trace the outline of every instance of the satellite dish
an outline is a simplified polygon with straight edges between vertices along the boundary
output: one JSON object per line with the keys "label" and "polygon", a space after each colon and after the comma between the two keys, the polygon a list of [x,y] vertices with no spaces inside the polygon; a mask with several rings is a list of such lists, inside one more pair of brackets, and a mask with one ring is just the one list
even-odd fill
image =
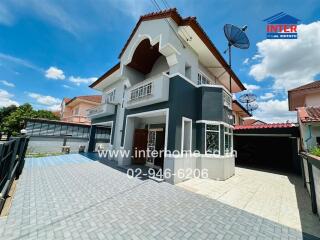
{"label": "satellite dish", "polygon": [[255,112],[256,108],[257,110],[259,106],[258,105],[258,104],[253,102],[254,103],[249,103],[248,106],[247,111],[251,113],[252,114],[254,110]]}
{"label": "satellite dish", "polygon": [[[231,24],[225,24],[224,28],[224,32],[226,37],[228,41],[228,49],[224,51],[224,53],[229,52],[229,67],[231,70],[231,47],[233,46],[237,48],[244,49],[248,49],[250,45],[249,39],[248,38],[245,32],[247,30],[247,26],[245,25],[244,27],[240,28]],[[231,74],[229,74],[229,80],[230,88],[230,92],[232,92],[231,80]]]}
{"label": "satellite dish", "polygon": [[248,94],[244,94],[240,96],[239,101],[242,103],[247,103],[245,104],[250,103],[256,101],[257,97],[256,95],[251,93],[246,93]]}
{"label": "satellite dish", "polygon": [[256,103],[255,102],[257,98],[257,96],[256,95],[251,93],[246,93],[248,94],[244,94],[239,97],[239,100],[240,102],[245,104],[246,106],[247,111],[251,113],[252,115],[252,112],[256,110],[258,108],[258,104]]}
{"label": "satellite dish", "polygon": [[234,46],[234,47],[242,49],[248,49],[250,45],[250,43],[245,31],[247,28],[246,24],[243,28],[240,28],[231,24],[226,24],[224,27],[224,32],[226,37],[228,41],[228,45]]}

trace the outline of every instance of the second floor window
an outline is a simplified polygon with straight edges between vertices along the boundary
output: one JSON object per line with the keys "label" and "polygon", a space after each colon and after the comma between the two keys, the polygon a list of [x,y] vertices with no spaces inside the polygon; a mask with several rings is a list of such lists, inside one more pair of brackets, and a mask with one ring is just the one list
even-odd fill
{"label": "second floor window", "polygon": [[105,100],[106,103],[110,102],[114,102],[115,100],[115,93],[116,89],[113,89],[113,90],[106,93]]}
{"label": "second floor window", "polygon": [[79,108],[77,107],[74,111],[74,115],[78,115],[79,113]]}
{"label": "second floor window", "polygon": [[210,81],[207,77],[200,73],[198,73],[198,85],[206,84],[210,84]]}
{"label": "second floor window", "polygon": [[231,106],[232,104],[232,99],[230,95],[225,92],[223,92],[223,99],[224,105],[228,107],[230,109],[233,107]]}

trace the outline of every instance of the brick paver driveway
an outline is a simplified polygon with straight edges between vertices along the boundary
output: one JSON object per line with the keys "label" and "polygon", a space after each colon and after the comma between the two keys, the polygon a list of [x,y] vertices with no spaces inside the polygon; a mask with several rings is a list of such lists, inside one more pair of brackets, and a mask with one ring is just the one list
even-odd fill
{"label": "brick paver driveway", "polygon": [[18,183],[17,190],[9,216],[0,220],[0,239],[281,239],[302,239],[303,233],[234,207],[166,183],[158,183],[151,180],[128,179],[126,174],[112,167],[97,161],[93,161],[83,156],[77,154],[65,155],[66,156],[32,159],[28,159],[23,173]]}

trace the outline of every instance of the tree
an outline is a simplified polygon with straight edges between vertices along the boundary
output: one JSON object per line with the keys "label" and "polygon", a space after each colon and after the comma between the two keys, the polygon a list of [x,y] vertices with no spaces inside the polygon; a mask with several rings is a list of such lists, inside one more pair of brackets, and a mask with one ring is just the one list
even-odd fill
{"label": "tree", "polygon": [[45,110],[37,110],[39,111],[34,110],[30,104],[27,103],[17,107],[15,111],[11,111],[10,114],[4,117],[2,122],[1,123],[1,131],[3,131],[14,136],[18,135],[23,127],[24,121],[27,118],[42,118],[52,120],[58,120],[58,119],[52,112]]}
{"label": "tree", "polygon": [[9,114],[17,109],[17,106],[15,105],[11,105],[7,107],[4,107],[0,108],[0,123],[2,123],[4,118],[9,115],[11,115]]}

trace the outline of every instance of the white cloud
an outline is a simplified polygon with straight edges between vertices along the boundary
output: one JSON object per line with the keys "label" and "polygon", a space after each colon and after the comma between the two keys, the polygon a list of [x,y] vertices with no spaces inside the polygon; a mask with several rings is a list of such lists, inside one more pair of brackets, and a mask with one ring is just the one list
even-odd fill
{"label": "white cloud", "polygon": [[50,79],[56,79],[61,80],[65,79],[65,76],[63,71],[62,70],[52,66],[46,70],[46,72],[45,76]]}
{"label": "white cloud", "polygon": [[86,78],[78,77],[70,76],[69,79],[69,81],[73,83],[78,86],[81,84],[90,84],[94,82],[97,78],[95,77]]}
{"label": "white cloud", "polygon": [[[95,0],[93,5],[91,1],[86,1],[70,0],[66,1],[58,0],[30,0],[26,1],[16,0],[1,0],[0,9],[0,23],[7,25],[22,19],[26,16],[32,16],[70,33],[77,37],[84,31],[98,30],[110,28],[114,22],[116,23],[120,21],[113,21],[119,15],[119,12],[134,19],[154,8],[149,1],[133,0]],[[105,13],[106,5],[109,10],[108,14]]]}
{"label": "white cloud", "polygon": [[6,86],[10,87],[14,87],[16,86],[12,83],[5,80],[0,80],[1,83]]}
{"label": "white cloud", "polygon": [[297,121],[296,112],[292,112],[288,111],[288,101],[286,100],[269,100],[267,101],[261,101],[256,103],[260,106],[259,107],[253,114],[255,119],[258,119],[267,122],[274,123],[287,122],[285,121],[295,122]]}
{"label": "white cloud", "polygon": [[249,60],[251,59],[247,58],[243,61],[244,66],[245,65],[248,65],[249,64]]}
{"label": "white cloud", "polygon": [[320,73],[320,24],[320,20],[306,25],[302,24],[298,26],[298,40],[272,40],[268,39],[257,43],[258,50],[258,54],[252,58],[258,60],[258,63],[251,66],[250,73],[248,73],[258,81],[262,81],[270,77],[274,80],[273,87],[275,89],[287,90],[313,81],[315,76]]}
{"label": "white cloud", "polygon": [[263,100],[267,100],[273,98],[275,95],[272,93],[268,92],[268,93],[263,94],[265,95],[263,95],[259,97]]}
{"label": "white cloud", "polygon": [[8,54],[0,53],[0,59],[11,62],[18,65],[38,71],[42,72],[44,70],[39,67],[35,65],[27,60],[16,57],[13,56]]}
{"label": "white cloud", "polygon": [[64,84],[62,86],[67,89],[72,89],[72,87],[68,85]]}
{"label": "white cloud", "polygon": [[57,104],[47,107],[48,110],[53,111],[59,111],[61,109],[61,105],[60,104]]}
{"label": "white cloud", "polygon": [[36,102],[42,105],[45,105],[49,109],[58,105],[60,105],[62,100],[61,99],[50,96],[43,95],[36,93],[31,93],[33,92],[29,93],[28,92],[28,96],[36,100]]}
{"label": "white cloud", "polygon": [[244,83],[245,88],[249,91],[252,91],[260,89],[260,86],[256,85],[253,85]]}
{"label": "white cloud", "polygon": [[6,107],[10,105],[14,105],[19,106],[18,102],[15,101],[11,99],[14,95],[13,95],[6,91],[7,90],[0,89],[0,107]]}

